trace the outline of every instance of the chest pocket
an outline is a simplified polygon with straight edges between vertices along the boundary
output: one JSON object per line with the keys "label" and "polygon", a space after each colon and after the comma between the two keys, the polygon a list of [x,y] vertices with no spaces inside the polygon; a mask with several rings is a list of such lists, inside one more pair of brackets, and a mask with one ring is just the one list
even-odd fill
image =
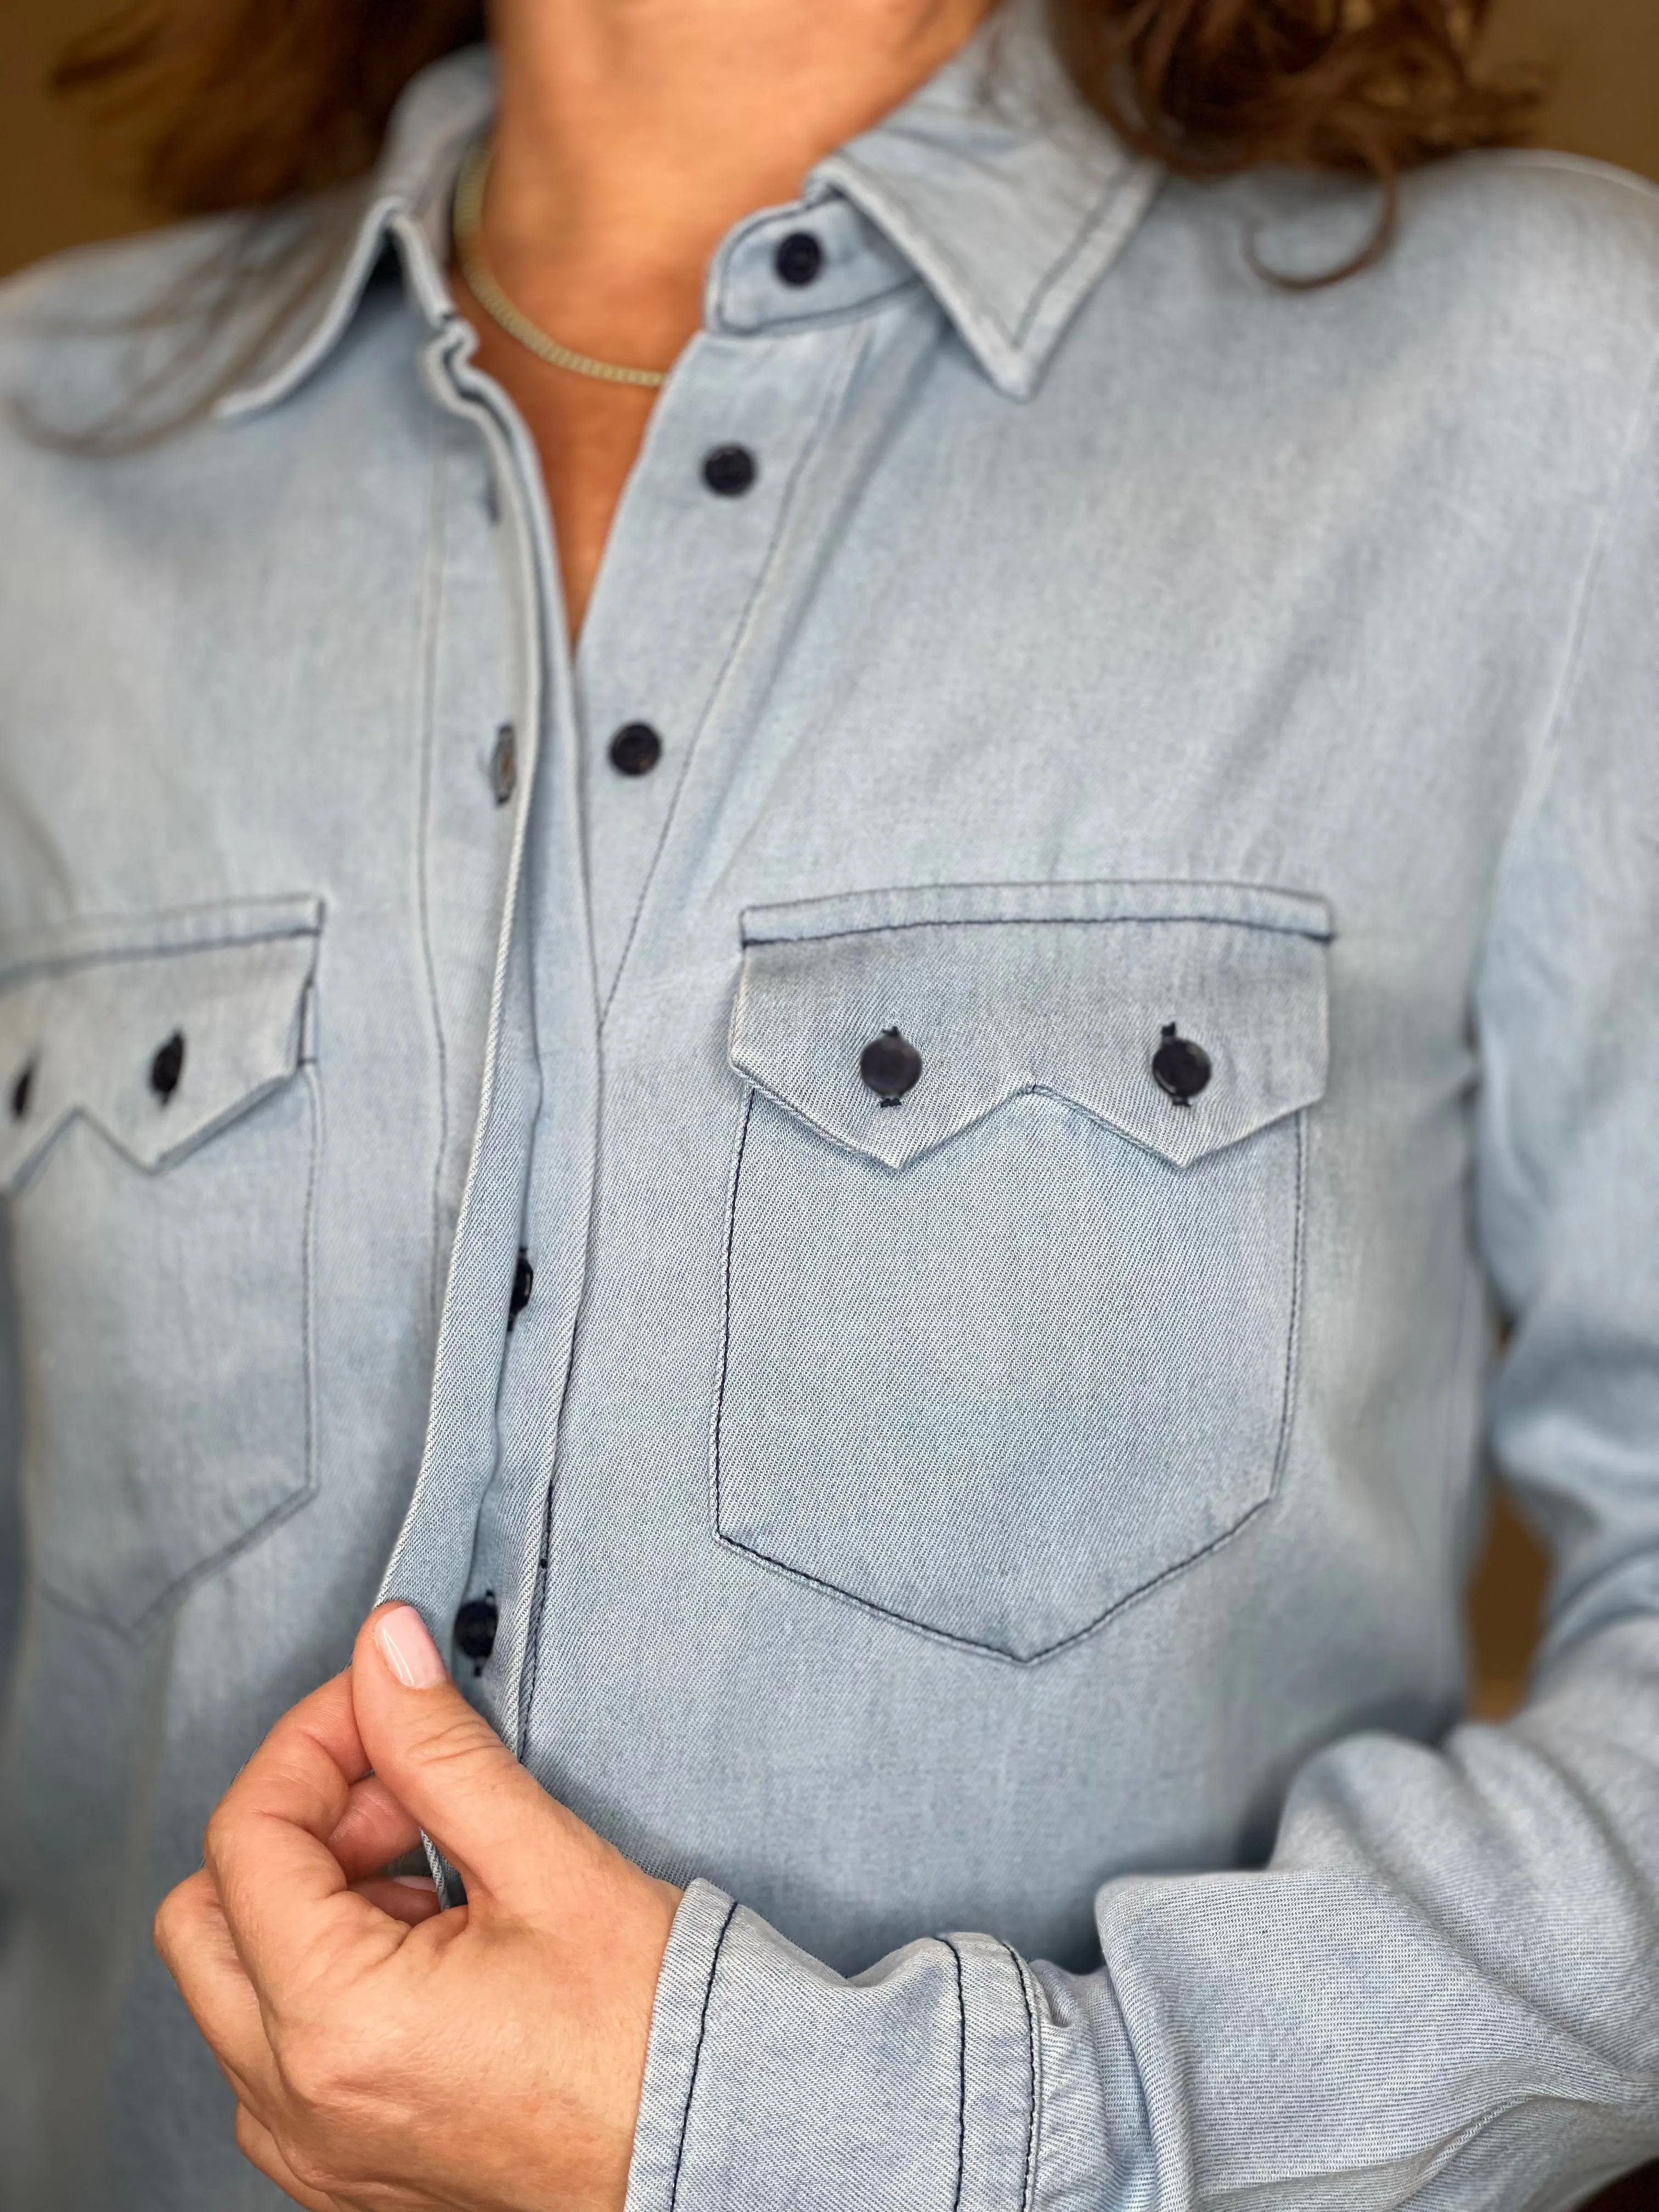
{"label": "chest pocket", "polygon": [[748,1087],[729,1212],[723,1358],[714,1427],[714,1510],[718,1535],[750,1555],[916,1627],[1017,1661],[1041,1659],[1224,1540],[1273,1494],[1294,1392],[1305,1114],[1326,1083],[1328,911],[1321,900],[1245,885],[1113,883],[896,890],[750,911],[728,1049]]}
{"label": "chest pocket", "polygon": [[26,1532],[31,1568],[66,1605],[131,1631],[149,1627],[201,1575],[301,1502],[313,1486],[310,1403],[310,1240],[319,1120],[304,1030],[321,916],[316,901],[284,899],[67,927],[0,967],[0,1187],[9,1201],[23,1376]]}

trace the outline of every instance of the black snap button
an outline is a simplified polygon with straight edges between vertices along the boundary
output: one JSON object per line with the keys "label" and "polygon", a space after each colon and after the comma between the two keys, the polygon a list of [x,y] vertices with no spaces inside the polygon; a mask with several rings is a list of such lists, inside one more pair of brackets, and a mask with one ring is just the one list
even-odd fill
{"label": "black snap button", "polygon": [[35,1073],[35,1062],[32,1060],[19,1073],[12,1086],[9,1096],[10,1110],[14,1119],[21,1121],[27,1113],[33,1091]]}
{"label": "black snap button", "polygon": [[492,1653],[498,1622],[498,1606],[493,1595],[487,1595],[483,1597],[467,1601],[459,1607],[454,1620],[454,1639],[459,1650],[468,1658],[481,1665]]}
{"label": "black snap button", "polygon": [[715,447],[705,457],[702,470],[708,487],[720,496],[733,497],[745,494],[755,482],[758,468],[754,456],[746,447],[736,444]]}
{"label": "black snap button", "polygon": [[1210,1058],[1200,1045],[1178,1035],[1174,1023],[1164,1026],[1162,1041],[1152,1056],[1152,1071],[1158,1085],[1176,1103],[1185,1107],[1208,1085],[1212,1072]]}
{"label": "black snap button", "polygon": [[156,1051],[149,1069],[149,1084],[157,1098],[164,1104],[169,1101],[179,1087],[185,1063],[186,1045],[183,1032],[176,1031]]}
{"label": "black snap button", "polygon": [[520,1315],[530,1303],[534,1286],[534,1271],[526,1248],[520,1247],[518,1253],[510,1296],[507,1326],[509,1332]]}
{"label": "black snap button", "polygon": [[516,791],[517,777],[516,733],[513,724],[502,724],[499,729],[490,758],[489,776],[491,787],[497,806],[503,806],[510,803]]}
{"label": "black snap button", "polygon": [[663,750],[662,740],[655,729],[645,722],[630,722],[617,731],[609,745],[609,757],[615,770],[624,775],[635,778],[647,774],[659,763]]}
{"label": "black snap button", "polygon": [[804,231],[790,234],[781,241],[775,256],[775,266],[780,280],[792,287],[803,288],[814,283],[822,270],[823,254],[820,241],[812,233]]}
{"label": "black snap button", "polygon": [[896,1028],[890,1028],[865,1047],[860,1057],[860,1072],[866,1086],[876,1094],[884,1106],[894,1105],[915,1085],[923,1071],[923,1061],[918,1050]]}

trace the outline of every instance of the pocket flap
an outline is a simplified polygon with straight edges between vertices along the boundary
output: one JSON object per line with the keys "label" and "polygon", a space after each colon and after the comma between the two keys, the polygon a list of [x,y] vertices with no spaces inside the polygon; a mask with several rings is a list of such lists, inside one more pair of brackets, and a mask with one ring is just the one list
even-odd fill
{"label": "pocket flap", "polygon": [[166,1167],[290,1078],[300,1062],[305,994],[313,973],[322,908],[313,898],[252,902],[137,919],[69,924],[10,951],[0,970],[0,1189],[16,1187],[70,1119],[82,1115],[142,1169]]}
{"label": "pocket flap", "polygon": [[[1176,1166],[1185,1166],[1318,1099],[1324,1089],[1328,1056],[1326,945],[1333,933],[1328,908],[1318,897],[1247,885],[1157,882],[922,887],[752,908],[743,916],[744,966],[728,1037],[731,1065],[779,1104],[835,1141],[897,1169],[1024,1091],[1059,1096]],[[860,1074],[865,1048],[896,1029],[921,1057],[921,1074],[897,1101],[885,1105]],[[1186,1103],[1160,1084],[1152,1062],[1172,1032],[1199,1048],[1208,1078]]]}

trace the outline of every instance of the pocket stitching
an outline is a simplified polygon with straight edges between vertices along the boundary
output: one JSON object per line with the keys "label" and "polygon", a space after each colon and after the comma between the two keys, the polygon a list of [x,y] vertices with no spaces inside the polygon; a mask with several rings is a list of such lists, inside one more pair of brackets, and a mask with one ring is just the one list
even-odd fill
{"label": "pocket stitching", "polygon": [[216,1574],[314,1498],[318,1491],[315,1330],[315,1235],[323,1137],[321,1093],[314,1059],[301,1059],[295,1073],[304,1082],[311,1109],[311,1144],[304,1208],[301,1267],[303,1317],[305,1431],[302,1483],[294,1492],[222,1548],[176,1576],[131,1622],[121,1622],[66,1594],[52,1578],[43,1562],[34,1573],[39,1584],[64,1609],[116,1632],[142,1642],[196,1584]]}
{"label": "pocket stitching", "polygon": [[[1111,924],[1121,921],[1198,923],[1247,928],[1331,944],[1338,935],[1328,900],[1321,895],[1267,884],[1220,879],[1088,878],[1058,883],[1051,880],[1007,883],[957,882],[920,885],[885,886],[823,898],[751,904],[739,913],[739,937],[743,947],[784,943],[814,943],[895,929]],[[1038,892],[1064,909],[1066,894],[1121,890],[1136,895],[1131,907],[1106,912],[1045,911],[1036,914],[996,911],[905,914],[902,908],[960,893],[993,902],[1024,891]],[[841,926],[773,929],[777,919],[835,909],[854,916]],[[902,902],[900,910],[880,921],[857,920],[859,910],[890,899]],[[1188,895],[1206,903],[1189,908],[1180,902]],[[1259,910],[1264,901],[1276,908],[1276,919]]]}
{"label": "pocket stitching", "polygon": [[[294,895],[272,898],[225,902],[127,915],[84,916],[24,932],[0,957],[0,989],[9,990],[33,977],[88,966],[182,955],[308,937],[320,939],[325,917],[325,902],[316,895]],[[208,934],[192,935],[191,925],[199,925]]]}
{"label": "pocket stitching", "polygon": [[917,1162],[930,1159],[946,1146],[973,1131],[1005,1108],[1024,1098],[1048,1098],[1084,1117],[1141,1153],[1164,1163],[1171,1173],[1182,1175],[1306,1109],[1305,1104],[1281,1108],[1265,1119],[1186,1159],[1175,1158],[1151,1140],[1085,1100],[1054,1085],[1031,1081],[994,1099],[967,1120],[955,1122],[933,1142],[895,1164],[832,1128],[782,1091],[743,1071],[749,1087],[842,1153],[869,1162],[892,1176],[902,1176]]}
{"label": "pocket stitching", "polygon": [[797,938],[743,937],[744,950],[782,944],[823,944],[869,935],[885,935],[928,928],[954,931],[974,928],[1110,928],[1121,926],[1194,926],[1239,929],[1281,937],[1301,937],[1322,945],[1334,941],[1329,933],[1219,914],[1178,914],[1152,911],[1100,916],[1066,915],[954,917],[943,921],[934,918],[876,923],[811,933]]}
{"label": "pocket stitching", "polygon": [[752,1082],[746,1087],[730,1182],[724,1248],[720,1357],[711,1427],[711,1529],[716,1542],[777,1574],[934,1641],[1022,1668],[1043,1663],[1098,1632],[1118,1613],[1232,1542],[1278,1497],[1290,1446],[1300,1346],[1306,1201],[1307,1106],[1297,1109],[1292,1117],[1296,1138],[1295,1193],[1291,1267],[1291,1298],[1276,1445],[1268,1489],[1231,1528],[1116,1599],[1092,1620],[1040,1650],[1024,1655],[920,1620],[768,1554],[728,1534],[720,1524],[721,1425],[731,1349],[732,1255],[742,1167],[755,1098],[765,1094]]}

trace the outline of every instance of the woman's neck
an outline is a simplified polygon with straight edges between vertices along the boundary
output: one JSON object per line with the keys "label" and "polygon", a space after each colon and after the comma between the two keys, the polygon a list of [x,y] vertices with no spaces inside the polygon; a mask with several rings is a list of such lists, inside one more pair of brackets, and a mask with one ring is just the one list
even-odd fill
{"label": "woman's neck", "polygon": [[815,161],[900,103],[972,34],[988,0],[498,0],[493,28],[500,64],[501,94],[486,232],[499,274],[533,314],[538,290],[605,297],[697,284],[713,248],[733,223],[758,208],[793,199]]}
{"label": "woman's neck", "polygon": [[[706,267],[722,236],[747,214],[795,198],[815,161],[897,105],[970,36],[988,0],[498,0],[495,27],[501,91],[482,232],[492,273],[522,313],[566,345],[616,364],[666,368],[700,327]],[[571,636],[579,631],[622,489],[640,448],[656,393],[550,368],[479,313],[458,276],[456,294],[479,331],[478,362],[514,398],[537,445],[549,494]]]}

